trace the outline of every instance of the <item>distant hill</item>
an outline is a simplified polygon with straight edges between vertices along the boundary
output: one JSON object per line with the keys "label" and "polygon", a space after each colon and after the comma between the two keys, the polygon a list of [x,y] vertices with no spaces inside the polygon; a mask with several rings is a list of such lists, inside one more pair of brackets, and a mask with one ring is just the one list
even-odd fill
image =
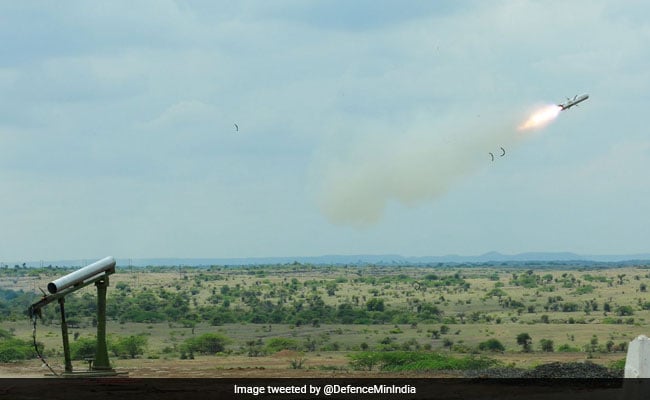
{"label": "distant hill", "polygon": [[[229,265],[233,266],[250,265],[288,264],[296,262],[305,264],[320,265],[402,265],[448,263],[456,264],[469,263],[473,264],[494,262],[503,263],[541,262],[581,262],[614,263],[638,261],[650,261],[650,253],[625,255],[581,255],[569,252],[529,252],[509,255],[496,252],[489,252],[478,256],[467,256],[455,255],[408,257],[394,254],[374,255],[328,255],[305,257],[268,257],[246,258],[153,258],[131,259],[117,258],[118,266],[174,266],[178,265],[187,266]],[[51,265],[66,266],[84,266],[95,259],[81,260],[36,261],[26,262],[26,266],[35,267]],[[4,262],[10,266],[17,264],[22,265],[22,262]],[[97,256],[97,260],[105,256]]]}

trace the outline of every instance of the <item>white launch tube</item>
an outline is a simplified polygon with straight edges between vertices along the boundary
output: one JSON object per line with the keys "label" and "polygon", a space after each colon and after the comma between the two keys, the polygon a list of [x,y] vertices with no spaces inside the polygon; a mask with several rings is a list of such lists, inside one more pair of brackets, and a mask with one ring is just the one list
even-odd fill
{"label": "white launch tube", "polygon": [[95,262],[69,274],[48,283],[47,288],[50,293],[53,294],[68,287],[82,283],[89,278],[91,278],[101,273],[115,268],[116,262],[113,257],[109,256]]}

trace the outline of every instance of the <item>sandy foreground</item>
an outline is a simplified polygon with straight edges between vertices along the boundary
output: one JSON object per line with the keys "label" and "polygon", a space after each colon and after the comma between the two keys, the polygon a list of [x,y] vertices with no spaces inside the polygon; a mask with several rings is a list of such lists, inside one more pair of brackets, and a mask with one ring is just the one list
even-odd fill
{"label": "sandy foreground", "polygon": [[[415,373],[389,373],[369,371],[326,370],[314,369],[289,369],[287,359],[279,358],[265,357],[264,360],[247,358],[232,360],[232,365],[225,365],[224,360],[217,360],[206,357],[202,359],[188,360],[119,360],[115,362],[115,370],[119,373],[125,373],[134,378],[337,378],[360,377],[452,377],[448,374]],[[52,376],[51,372],[37,360],[21,362],[0,364],[0,378],[38,378]],[[65,371],[62,363],[49,362],[56,374]],[[73,368],[75,372],[82,372],[88,369],[87,364],[75,362]]]}
{"label": "sandy foreground", "polygon": [[[118,395],[124,400],[133,398],[141,400],[153,388],[146,386],[155,384],[156,399],[185,398],[200,394],[200,390],[211,390],[215,393],[220,393],[220,398],[245,398],[233,395],[231,386],[209,380],[195,389],[181,383],[174,387],[175,380],[165,378],[224,378],[224,382],[234,379],[257,378],[261,380],[268,378],[325,378],[326,382],[339,383],[357,379],[356,384],[365,384],[363,378],[420,378],[417,395],[399,397],[406,399],[430,398],[433,391],[439,399],[517,399],[542,400],[617,399],[634,400],[645,398],[646,390],[635,390],[635,395],[625,396],[625,387],[602,387],[580,384],[576,388],[544,384],[533,389],[520,384],[506,384],[482,383],[466,386],[463,380],[452,379],[455,383],[441,383],[429,378],[455,378],[459,375],[436,373],[390,373],[371,371],[354,371],[338,369],[342,360],[336,358],[311,360],[312,366],[307,360],[303,369],[290,369],[289,362],[296,355],[282,354],[277,356],[251,358],[247,357],[201,357],[193,360],[157,359],[112,360],[118,373],[126,374],[134,384],[121,387],[109,378],[106,385],[102,386],[103,380],[96,382],[107,397]],[[39,378],[48,379],[49,370],[37,360],[0,364],[0,378]],[[57,374],[63,371],[63,364],[58,359],[49,361]],[[87,371],[87,363],[73,362],[74,372]],[[4,390],[19,393],[21,384],[15,382]],[[78,388],[80,396],[88,387],[83,385]],[[333,369],[323,369],[329,360]],[[164,378],[160,380],[139,379],[137,378]],[[29,380],[25,380],[26,384],[33,387]],[[71,398],[67,392],[63,398]],[[0,384],[0,399],[3,389]],[[7,392],[9,396],[15,393]]]}
{"label": "sandy foreground", "polygon": [[[332,356],[305,355],[302,369],[291,369],[291,362],[301,357],[296,352],[285,350],[270,356],[262,357],[232,356],[226,357],[202,356],[192,360],[168,359],[110,359],[117,373],[128,373],[129,377],[142,378],[268,378],[297,377],[304,378],[351,377],[393,377],[408,378],[456,377],[460,375],[436,372],[400,372],[358,371],[350,370],[347,357],[340,354]],[[0,363],[0,378],[39,378],[52,374],[38,359],[11,363]],[[523,353],[505,355],[503,361],[521,367],[554,362],[584,361],[584,357],[577,359],[575,354],[567,353],[557,353],[537,354],[533,357]],[[47,359],[56,374],[64,371],[63,360],[58,358]],[[621,356],[613,354],[589,361],[605,365]],[[73,361],[74,372],[82,372],[88,369],[87,363],[80,361]]]}

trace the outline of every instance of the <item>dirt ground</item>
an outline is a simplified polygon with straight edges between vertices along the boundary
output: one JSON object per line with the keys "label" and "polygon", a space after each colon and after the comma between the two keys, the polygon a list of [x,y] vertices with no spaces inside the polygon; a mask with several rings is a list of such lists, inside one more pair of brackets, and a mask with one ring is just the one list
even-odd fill
{"label": "dirt ground", "polygon": [[[157,399],[205,398],[203,390],[213,394],[215,398],[241,398],[233,395],[231,386],[208,380],[206,386],[197,387],[184,385],[170,378],[224,378],[224,382],[235,379],[306,378],[323,378],[336,383],[350,382],[350,378],[460,378],[463,374],[435,372],[424,373],[404,372],[355,371],[347,369],[347,358],[343,356],[314,357],[305,360],[302,369],[291,369],[290,364],[299,354],[284,351],[273,356],[252,358],[243,356],[219,357],[199,357],[193,360],[157,359],[112,360],[116,371],[133,384],[125,384],[123,379],[116,380],[106,379],[107,384],[98,389],[94,386],[93,396],[100,394],[106,398],[137,399],[147,398],[154,392]],[[533,400],[577,400],[581,399],[592,400],[623,398],[620,387],[555,387],[558,385],[544,385],[531,388],[519,385],[487,383],[480,387],[463,385],[466,380],[446,379],[438,380],[425,379],[413,382],[419,393],[410,398],[430,398],[433,392],[438,399],[518,399],[523,397]],[[0,378],[46,378],[49,372],[37,359],[23,362],[0,364]],[[577,354],[507,354],[503,357],[516,365],[536,365],[559,361],[565,362],[576,361]],[[39,382],[46,382],[48,387],[55,381],[20,379],[18,383],[14,381],[5,394],[27,393],[27,397],[12,397],[17,398],[35,398],[40,392]],[[83,398],[87,395],[88,386],[65,384],[66,392],[56,399]],[[58,360],[51,360],[52,368],[58,373],[63,372],[63,364]],[[76,361],[73,365],[75,373],[87,370],[87,365]],[[647,397],[645,395],[624,398],[636,400]],[[599,363],[606,364],[609,359],[596,359]],[[3,397],[3,389],[0,384],[0,397]],[[149,382],[158,382],[154,388]],[[154,381],[147,378],[163,378]],[[25,382],[22,389],[21,382]]]}
{"label": "dirt ground", "polygon": [[[355,371],[349,369],[348,360],[342,352],[331,355],[302,355],[289,351],[284,351],[265,357],[230,356],[226,357],[210,356],[198,357],[192,360],[168,359],[110,359],[118,373],[128,373],[128,377],[141,378],[305,378],[386,377],[454,377],[460,374],[434,372],[418,373],[410,372],[392,373],[376,371]],[[507,353],[495,356],[505,364],[520,367],[531,367],[542,364],[557,362],[585,361],[583,354],[569,353]],[[45,376],[52,373],[37,360],[0,364],[0,378],[36,378]],[[620,354],[606,354],[588,361],[606,366],[613,361],[621,358]],[[64,371],[63,360],[57,359],[47,360],[56,373],[60,373]],[[87,363],[74,361],[72,366],[75,372],[87,371]],[[291,369],[291,361],[303,360],[302,369]]]}
{"label": "dirt ground", "polygon": [[[119,365],[114,369],[119,373],[127,373],[129,377],[138,378],[331,378],[412,377],[454,377],[455,375],[446,374],[418,373],[387,373],[368,371],[337,371],[298,369],[271,369],[251,366],[247,367],[215,368],[214,364],[206,361],[194,361],[191,365],[174,362],[157,363],[152,360],[145,360],[138,366],[127,366]],[[30,363],[0,364],[0,378],[38,378],[52,376],[48,368],[42,368],[37,361]],[[58,373],[63,372],[63,366],[52,367]],[[86,370],[85,368],[75,368],[74,372],[78,372]]]}
{"label": "dirt ground", "polygon": [[[264,361],[259,358],[237,357],[228,358],[220,357],[200,357],[194,360],[164,359],[150,360],[152,359],[111,360],[116,372],[125,373],[132,377],[145,378],[175,378],[194,377],[199,378],[240,377],[291,377],[298,376],[307,370],[289,370],[289,360],[284,357],[264,357]],[[0,377],[41,377],[52,373],[37,360],[0,364]],[[63,360],[47,360],[55,372],[60,373],[64,371]],[[72,369],[76,372],[87,371],[87,364],[74,361]]]}
{"label": "dirt ground", "polygon": [[[366,371],[353,371],[338,369],[327,370],[323,368],[328,360],[318,360],[319,370],[307,361],[303,369],[292,369],[288,366],[293,358],[279,357],[260,357],[256,358],[242,357],[221,358],[215,357],[204,357],[192,360],[150,360],[146,359],[126,360],[117,360],[113,362],[116,371],[120,373],[128,373],[128,377],[141,378],[285,378],[372,377],[405,376],[405,375]],[[50,371],[37,360],[20,362],[0,364],[0,378],[36,378],[51,375]],[[87,365],[74,361],[73,366],[75,372],[87,371]],[[60,373],[64,370],[63,363],[50,362],[55,372]],[[330,360],[331,368],[339,368],[340,360]],[[412,374],[408,377],[433,376],[430,374]]]}

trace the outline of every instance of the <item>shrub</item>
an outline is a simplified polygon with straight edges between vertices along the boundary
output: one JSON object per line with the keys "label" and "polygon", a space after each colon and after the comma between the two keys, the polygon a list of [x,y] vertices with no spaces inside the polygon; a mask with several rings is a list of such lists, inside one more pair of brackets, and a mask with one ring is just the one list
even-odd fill
{"label": "shrub", "polygon": [[142,355],[146,346],[147,346],[148,341],[146,337],[142,335],[131,335],[131,336],[119,338],[113,349],[114,352],[121,357],[125,358],[127,357],[134,358],[138,355]]}
{"label": "shrub", "polygon": [[96,338],[87,338],[80,338],[70,344],[70,355],[72,360],[82,360],[88,357],[94,357],[96,352]]}
{"label": "shrub", "polygon": [[565,312],[574,312],[579,310],[579,305],[575,303],[571,302],[565,302],[567,303],[562,303],[561,308],[562,311]]}
{"label": "shrub", "polygon": [[350,360],[351,358],[350,364],[353,369],[360,370],[366,370],[371,371],[380,361],[380,353],[374,352],[362,352],[353,354],[349,355]]}
{"label": "shrub", "polygon": [[499,340],[493,338],[483,342],[481,342],[478,347],[481,351],[501,352],[505,351],[505,347],[503,345]]}
{"label": "shrub", "polygon": [[373,298],[366,303],[366,307],[368,311],[377,311],[381,312],[384,311],[385,306],[384,304],[384,300],[382,299],[377,298]]}
{"label": "shrub", "polygon": [[517,334],[516,340],[518,345],[521,345],[524,352],[529,352],[531,348],[532,340],[532,339],[528,333],[522,333],[518,335]]}
{"label": "shrub", "polygon": [[225,345],[229,343],[230,339],[223,335],[212,333],[206,333],[200,336],[191,338],[185,340],[183,346],[183,350],[191,354],[195,352],[201,354],[213,355],[217,353],[225,351]]}
{"label": "shrub", "polygon": [[[36,355],[32,343],[24,340],[13,338],[7,339],[0,339],[0,362],[9,362],[28,359],[32,358]],[[39,349],[42,353],[42,344],[38,343]]]}
{"label": "shrub", "polygon": [[624,368],[626,363],[626,359],[624,358],[619,360],[613,361],[608,366],[611,371],[616,372],[617,372],[622,376],[624,372]]}
{"label": "shrub", "polygon": [[554,350],[554,344],[553,340],[547,339],[541,339],[540,342],[541,350],[545,352],[553,352]]}
{"label": "shrub", "polygon": [[[37,356],[32,342],[14,338],[12,333],[3,329],[0,329],[0,362],[9,362],[28,359]],[[43,344],[39,342],[36,343],[41,353],[43,350]]]}
{"label": "shrub", "polygon": [[454,344],[451,346],[451,350],[455,352],[462,353],[470,353],[473,351],[472,350],[469,346],[462,344]]}
{"label": "shrub", "polygon": [[557,350],[559,352],[580,352],[581,350],[579,348],[570,346],[569,344],[564,344],[560,346],[559,346]]}
{"label": "shrub", "polygon": [[634,314],[633,308],[630,306],[619,306],[616,310],[616,314],[620,316],[630,316]]}
{"label": "shrub", "polygon": [[585,286],[578,287],[575,291],[574,293],[577,295],[581,295],[586,294],[593,293],[594,289],[595,289],[594,286],[590,285],[583,285]]}
{"label": "shrub", "polygon": [[392,352],[362,352],[349,355],[351,359],[350,365],[356,369],[365,369],[370,370],[376,366],[385,371],[423,371],[446,370],[458,370],[481,369],[492,367],[498,365],[498,361],[490,358],[469,356],[461,358],[457,358],[437,353],[407,352],[402,351],[396,351]]}
{"label": "shrub", "polygon": [[275,337],[277,338],[272,338],[268,340],[266,347],[268,352],[277,352],[283,350],[296,350],[299,348],[299,344],[297,340],[287,338],[279,337]]}
{"label": "shrub", "polygon": [[303,364],[305,361],[305,359],[301,357],[299,358],[297,358],[290,361],[290,368],[293,369],[301,369],[303,368]]}

